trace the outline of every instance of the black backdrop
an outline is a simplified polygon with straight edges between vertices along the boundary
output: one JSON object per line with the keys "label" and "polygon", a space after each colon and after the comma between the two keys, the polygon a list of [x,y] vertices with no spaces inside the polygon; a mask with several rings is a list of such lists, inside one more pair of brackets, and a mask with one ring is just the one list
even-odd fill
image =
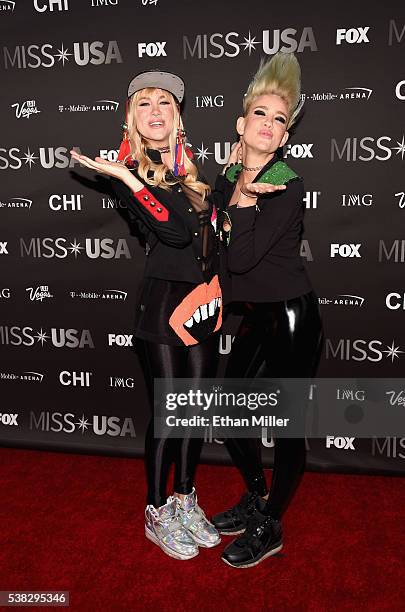
{"label": "black backdrop", "polygon": [[[261,58],[282,50],[296,52],[302,67],[306,114],[285,149],[286,161],[305,178],[307,215],[302,251],[322,307],[326,339],[319,375],[331,377],[401,377],[405,358],[405,281],[404,191],[405,13],[402,2],[383,4],[361,2],[331,5],[318,1],[281,3],[258,0],[248,3],[178,0],[0,0],[1,45],[0,248],[0,295],[1,395],[0,438],[2,444],[131,455],[141,455],[147,414],[145,390],[137,359],[131,348],[131,331],[136,293],[143,266],[143,253],[128,225],[123,207],[108,193],[108,184],[72,163],[68,151],[73,146],[88,154],[114,159],[120,140],[125,86],[137,72],[154,67],[177,71],[186,81],[185,124],[195,155],[212,182],[234,139],[234,124],[240,110],[242,95]],[[405,468],[405,438],[356,439],[355,450],[326,447],[325,439],[310,440],[309,466],[315,469],[402,473]],[[209,440],[204,449],[204,459],[227,460],[223,446]],[[230,350],[233,320],[223,332],[220,349],[223,361]],[[265,460],[271,464],[272,449],[270,433],[264,433]]]}

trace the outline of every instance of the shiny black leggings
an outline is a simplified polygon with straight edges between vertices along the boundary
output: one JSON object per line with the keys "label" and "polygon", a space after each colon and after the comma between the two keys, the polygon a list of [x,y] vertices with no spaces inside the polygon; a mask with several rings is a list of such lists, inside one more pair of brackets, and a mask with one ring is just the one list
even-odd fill
{"label": "shiny black leggings", "polygon": [[[322,330],[317,297],[311,292],[303,296],[286,301],[269,303],[243,303],[244,316],[234,341],[226,372],[226,377],[239,378],[273,377],[300,378],[315,376],[321,346]],[[279,438],[275,441],[273,474],[268,501],[264,512],[277,520],[281,518],[294,494],[298,486],[305,468],[306,450],[305,439],[291,438]],[[243,475],[248,490],[257,492],[263,496],[268,492],[261,460],[261,445],[258,439],[227,439],[225,443],[234,463]]]}
{"label": "shiny black leggings", "polygon": [[[154,421],[152,416],[147,430],[145,442],[145,462],[147,481],[147,503],[158,507],[166,503],[167,495],[167,484],[170,467],[174,462],[174,491],[183,494],[192,492],[195,473],[199,461],[203,440],[186,437],[182,439],[168,438],[154,438]],[[154,378],[192,378],[215,377],[217,368],[218,356],[218,334],[216,333],[200,344],[189,347],[165,345],[137,339],[137,351],[144,373],[153,414],[153,396]]]}

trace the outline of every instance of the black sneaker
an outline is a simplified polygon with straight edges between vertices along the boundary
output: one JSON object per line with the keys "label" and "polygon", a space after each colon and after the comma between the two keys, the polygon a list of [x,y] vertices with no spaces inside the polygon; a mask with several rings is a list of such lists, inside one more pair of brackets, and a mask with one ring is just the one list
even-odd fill
{"label": "black sneaker", "polygon": [[221,557],[224,562],[233,567],[238,568],[246,568],[258,565],[262,560],[279,552],[283,548],[281,522],[262,514],[258,509],[248,520],[245,533],[237,538],[229,545],[225,549]]}
{"label": "black sneaker", "polygon": [[265,501],[255,492],[248,492],[243,495],[238,503],[230,509],[218,514],[214,515],[211,520],[214,525],[219,532],[224,535],[237,535],[243,533],[245,530],[248,518],[255,512],[256,504],[261,508],[265,505]]}

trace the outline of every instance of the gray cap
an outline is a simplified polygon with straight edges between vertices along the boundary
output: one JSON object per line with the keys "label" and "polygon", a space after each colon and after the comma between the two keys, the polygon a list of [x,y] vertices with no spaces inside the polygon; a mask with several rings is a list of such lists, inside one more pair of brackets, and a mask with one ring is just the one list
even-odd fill
{"label": "gray cap", "polygon": [[140,73],[133,78],[129,84],[128,89],[128,98],[132,96],[135,92],[148,87],[153,87],[166,90],[173,94],[179,103],[183,101],[185,85],[182,79],[178,76],[174,74],[157,70],[153,70]]}

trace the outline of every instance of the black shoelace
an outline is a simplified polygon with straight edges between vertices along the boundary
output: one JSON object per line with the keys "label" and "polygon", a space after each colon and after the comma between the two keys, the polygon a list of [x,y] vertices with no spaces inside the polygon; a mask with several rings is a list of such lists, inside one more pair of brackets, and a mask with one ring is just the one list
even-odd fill
{"label": "black shoelace", "polygon": [[238,540],[238,545],[244,546],[248,544],[253,539],[261,535],[262,529],[259,529],[259,527],[263,527],[270,517],[264,517],[255,513],[248,520],[245,532]]}
{"label": "black shoelace", "polygon": [[240,501],[233,507],[225,513],[227,516],[236,517],[238,518],[248,509],[249,505],[253,503],[257,496],[257,494],[253,492],[247,492],[242,496]]}

